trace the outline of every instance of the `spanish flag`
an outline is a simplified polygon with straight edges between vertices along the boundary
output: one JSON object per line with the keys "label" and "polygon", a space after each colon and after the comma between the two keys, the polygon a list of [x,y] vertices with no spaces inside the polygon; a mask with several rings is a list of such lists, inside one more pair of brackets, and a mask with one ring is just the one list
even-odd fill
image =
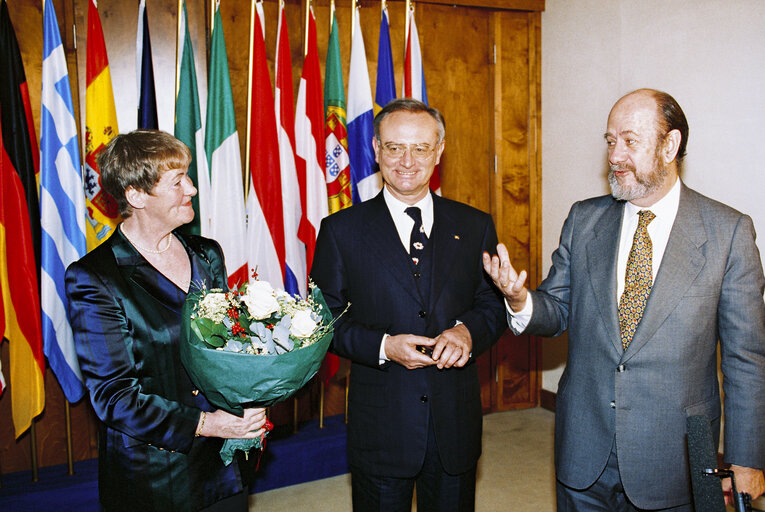
{"label": "spanish flag", "polygon": [[107,55],[102,28],[95,0],[89,0],[87,28],[86,75],[86,148],[84,184],[88,222],[87,237],[88,250],[98,246],[109,237],[120,220],[117,204],[113,198],[103,190],[99,170],[96,163],[96,156],[111,139],[118,134],[117,119]]}
{"label": "spanish flag", "polygon": [[[29,102],[25,76],[17,42],[5,2],[0,0],[0,69],[4,70],[0,77],[0,189],[0,294],[2,301],[0,312],[0,330],[9,342],[10,364],[10,383],[13,421],[17,438],[30,427],[33,418],[41,413],[44,407],[44,363],[35,244],[39,247],[39,215],[35,176],[36,153],[33,149],[34,127],[28,120]],[[36,236],[32,232],[31,218],[35,219],[38,230]],[[34,215],[30,218],[30,210],[33,206]]]}

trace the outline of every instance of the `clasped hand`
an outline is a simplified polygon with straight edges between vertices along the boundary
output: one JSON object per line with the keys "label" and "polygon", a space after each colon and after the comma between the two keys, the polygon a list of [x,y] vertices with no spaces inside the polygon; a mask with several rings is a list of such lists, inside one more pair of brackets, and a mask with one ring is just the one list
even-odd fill
{"label": "clasped hand", "polygon": [[254,439],[262,436],[265,432],[264,426],[266,422],[266,413],[264,408],[246,408],[242,418],[222,410],[217,410],[213,412],[209,412],[205,414],[204,423],[200,417],[201,428],[199,431],[199,436],[239,439]]}
{"label": "clasped hand", "polygon": [[[464,324],[460,324],[444,331],[435,338],[430,338],[408,334],[388,336],[385,343],[385,352],[388,359],[398,363],[408,369],[413,369],[436,365],[439,369],[455,367],[463,367],[469,360],[472,349],[472,339],[470,333]],[[425,354],[419,350],[418,346],[426,347],[432,349],[432,355]]]}

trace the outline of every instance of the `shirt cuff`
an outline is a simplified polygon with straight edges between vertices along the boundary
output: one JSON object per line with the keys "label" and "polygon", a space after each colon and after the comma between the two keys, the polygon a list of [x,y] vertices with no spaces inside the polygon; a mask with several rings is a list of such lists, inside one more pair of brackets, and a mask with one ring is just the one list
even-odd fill
{"label": "shirt cuff", "polygon": [[520,334],[526,329],[531,319],[533,311],[533,302],[530,293],[527,293],[527,297],[523,309],[518,312],[513,312],[505,298],[505,306],[510,320],[510,324],[514,331]]}
{"label": "shirt cuff", "polygon": [[386,334],[384,334],[380,345],[379,356],[378,364],[381,366],[387,362],[390,361],[385,352],[385,343],[388,336],[387,332]]}

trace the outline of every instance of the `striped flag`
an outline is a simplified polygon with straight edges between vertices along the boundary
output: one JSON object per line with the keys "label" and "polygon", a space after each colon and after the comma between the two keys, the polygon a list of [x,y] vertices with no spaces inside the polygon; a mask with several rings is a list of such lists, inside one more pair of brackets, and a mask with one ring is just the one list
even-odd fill
{"label": "striped flag", "polygon": [[274,97],[267,65],[265,48],[262,3],[256,3],[257,9],[252,37],[251,116],[250,146],[251,150],[249,156],[251,181],[247,202],[248,217],[247,236],[248,263],[251,270],[257,268],[259,277],[269,282],[276,288],[284,288],[284,264],[285,260],[284,227],[279,147],[274,102]]}
{"label": "striped flag", "polygon": [[219,242],[224,252],[229,282],[232,286],[246,282],[248,278],[246,250],[242,242],[246,236],[244,199],[239,138],[236,126],[234,109],[223,28],[218,3],[214,17],[214,26],[211,37],[205,147],[210,173],[211,192],[210,205],[210,236]]}
{"label": "striped flag", "polygon": [[41,129],[40,213],[42,228],[41,259],[41,289],[42,329],[44,351],[68,401],[77,402],[85,393],[67,313],[68,303],[64,287],[64,274],[69,264],[83,256],[87,249],[85,229],[85,199],[83,194],[78,137],[65,53],[52,0],[44,0]]}
{"label": "striped flag", "polygon": [[14,162],[22,182],[27,200],[27,208],[31,231],[34,255],[38,263],[40,254],[40,226],[38,196],[39,150],[24,69],[14,30],[8,13],[7,2],[3,1],[3,38],[1,42],[3,51],[0,78],[2,85],[2,97],[3,105],[11,109],[2,114],[6,130],[11,130],[14,136],[5,138],[6,150]]}
{"label": "striped flag", "polygon": [[16,37],[9,16],[5,0],[0,2],[0,68],[3,72],[0,76],[0,295],[2,299],[2,312],[0,324],[3,338],[9,340],[11,402],[14,427],[17,438],[29,428],[34,417],[42,412],[45,400],[44,383],[45,364],[43,350],[38,283],[38,266],[35,256],[35,239],[39,245],[39,231],[35,235],[30,220],[35,219],[39,230],[39,207],[37,201],[34,154],[31,141],[35,137],[33,125],[27,121],[30,108],[25,75]]}
{"label": "striped flag", "polygon": [[[300,226],[299,237],[306,243],[307,270],[310,274],[317,236],[321,220],[328,215],[327,191],[324,170],[325,161],[324,106],[322,95],[321,78],[317,46],[317,35],[315,18],[312,9],[309,9],[306,52],[297,100],[296,133],[296,160],[304,208]],[[339,359],[336,355],[327,353],[317,378],[326,383],[338,371]]]}
{"label": "striped flag", "polygon": [[136,46],[136,64],[138,83],[138,116],[137,127],[141,129],[158,129],[157,109],[151,46],[148,19],[145,0],[140,0],[137,29]]}
{"label": "striped flag", "polygon": [[307,47],[297,100],[295,127],[296,142],[295,147],[297,172],[303,209],[299,232],[299,236],[306,246],[307,273],[310,274],[316,240],[321,220],[328,215],[328,200],[324,169],[325,159],[323,98],[322,93],[320,68],[317,47],[316,24],[312,9],[310,10],[307,37]]}
{"label": "striped flag", "polygon": [[278,136],[279,156],[281,168],[281,194],[283,209],[285,248],[285,269],[284,278],[285,290],[292,295],[299,294],[306,298],[307,288],[306,252],[304,243],[297,238],[302,214],[302,205],[295,160],[295,121],[292,67],[286,16],[283,3],[280,6],[280,15],[277,36],[277,46],[275,64],[275,106]]}
{"label": "striped flag", "polygon": [[[423,67],[423,62],[419,39],[414,16],[414,11],[410,10],[409,15],[409,31],[406,42],[405,57],[404,78],[402,92],[403,97],[410,97],[421,101],[427,105],[428,103],[427,93]],[[429,185],[431,190],[440,196],[441,192],[440,175],[440,170],[437,164],[431,177]]]}
{"label": "striped flag", "polygon": [[382,12],[380,27],[378,46],[378,54],[375,97],[375,113],[379,112],[387,103],[396,98],[395,76],[393,64],[391,45],[389,29],[389,19],[386,7]]}
{"label": "striped flag", "polygon": [[120,220],[118,208],[114,199],[102,188],[100,174],[96,161],[96,156],[111,139],[119,133],[111,79],[103,33],[95,1],[89,0],[87,23],[86,78],[86,125],[84,186],[89,227],[86,231],[88,250],[99,245],[109,237]]}
{"label": "striped flag", "polygon": [[203,130],[193,48],[189,33],[186,3],[182,2],[178,46],[178,53],[180,60],[179,81],[175,107],[174,136],[188,146],[191,152],[191,161],[189,165],[188,175],[195,185],[198,191],[197,195],[192,197],[192,203],[195,213],[194,220],[182,228],[190,233],[210,237],[210,204],[211,190],[209,169],[205,149],[205,139]]}
{"label": "striped flag", "polygon": [[325,164],[329,206],[330,214],[352,205],[352,197],[346,123],[346,105],[341,63],[337,21],[336,16],[333,20],[328,46],[325,70],[324,99],[325,103],[325,136],[326,160]]}
{"label": "striped flag", "polygon": [[381,190],[382,184],[381,175],[376,165],[372,143],[373,133],[373,103],[368,71],[364,41],[361,30],[359,9],[358,5],[355,10],[348,91],[348,145],[350,160],[350,170],[354,204],[372,198]]}

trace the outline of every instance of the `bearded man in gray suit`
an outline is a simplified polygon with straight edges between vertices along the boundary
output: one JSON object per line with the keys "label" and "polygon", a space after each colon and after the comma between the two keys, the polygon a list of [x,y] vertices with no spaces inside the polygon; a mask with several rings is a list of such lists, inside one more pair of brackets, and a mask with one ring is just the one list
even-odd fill
{"label": "bearded man in gray suit", "polygon": [[688,124],[680,106],[666,93],[642,88],[621,98],[610,111],[606,135],[612,194],[575,203],[564,224],[550,273],[535,292],[524,288],[526,273],[513,270],[506,248],[500,244],[494,257],[484,253],[484,267],[504,294],[511,328],[515,331],[554,337],[568,330],[568,360],[557,393],[555,447],[558,511],[693,510],[685,436],[686,416],[704,414],[711,420],[715,438],[719,438],[721,407],[716,354],[719,340],[725,397],[725,461],[732,464],[738,489],[757,498],[765,489],[762,469],[765,465],[765,282],[751,218],[685,187],[678,176],[687,141]]}

